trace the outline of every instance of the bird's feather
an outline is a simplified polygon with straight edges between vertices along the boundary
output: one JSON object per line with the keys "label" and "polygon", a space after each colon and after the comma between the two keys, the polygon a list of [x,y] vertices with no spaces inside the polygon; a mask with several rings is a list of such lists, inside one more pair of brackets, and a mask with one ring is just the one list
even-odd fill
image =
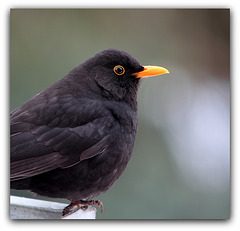
{"label": "bird's feather", "polygon": [[[73,98],[70,102],[76,103],[73,108],[70,103],[65,104],[65,98],[61,99],[55,97],[54,100],[47,100],[41,102],[45,117],[41,117],[41,112],[35,110],[38,107],[30,107],[34,102],[29,102],[13,112],[11,115],[11,135],[10,139],[11,147],[11,180],[21,179],[39,174],[58,168],[67,168],[76,164],[86,159],[91,158],[99,154],[108,147],[111,130],[115,123],[111,113],[107,113],[106,109],[100,102],[88,99],[87,105],[84,100],[78,101]],[[42,120],[37,119],[38,112]],[[35,116],[28,117],[29,113]],[[38,101],[37,97],[32,100]],[[61,105],[60,109],[57,105]]]}

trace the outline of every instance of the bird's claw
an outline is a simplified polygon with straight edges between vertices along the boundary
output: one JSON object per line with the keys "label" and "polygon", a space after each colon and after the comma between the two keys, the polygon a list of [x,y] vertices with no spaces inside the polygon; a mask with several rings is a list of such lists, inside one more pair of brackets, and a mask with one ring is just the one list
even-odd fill
{"label": "bird's claw", "polygon": [[86,210],[87,209],[89,205],[96,205],[101,208],[101,214],[103,211],[103,203],[101,201],[97,200],[91,200],[87,201],[82,200],[78,201],[71,201],[71,203],[63,209],[62,214],[62,216],[64,216],[68,215],[75,206],[77,206],[79,210],[80,207],[82,210]]}
{"label": "bird's claw", "polygon": [[82,207],[90,205],[96,205],[101,208],[101,212],[100,213],[104,212],[103,211],[103,207],[104,209],[103,204],[101,201],[97,200],[90,200],[88,201],[80,201],[80,207]]}

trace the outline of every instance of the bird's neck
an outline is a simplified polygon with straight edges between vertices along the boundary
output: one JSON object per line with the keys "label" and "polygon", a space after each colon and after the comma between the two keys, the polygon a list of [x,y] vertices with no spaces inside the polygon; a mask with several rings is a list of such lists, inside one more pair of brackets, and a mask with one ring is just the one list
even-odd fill
{"label": "bird's neck", "polygon": [[112,92],[100,86],[101,92],[102,97],[106,98],[108,100],[112,101],[123,102],[127,104],[135,111],[137,110],[137,97],[138,85],[134,86],[136,87],[129,87],[129,89],[125,89],[116,93],[115,91],[115,94],[112,94]]}

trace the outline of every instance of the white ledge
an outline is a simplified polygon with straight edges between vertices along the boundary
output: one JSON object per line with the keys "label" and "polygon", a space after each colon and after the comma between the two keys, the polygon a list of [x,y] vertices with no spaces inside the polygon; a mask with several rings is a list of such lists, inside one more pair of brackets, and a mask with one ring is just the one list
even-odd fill
{"label": "white ledge", "polygon": [[96,208],[90,205],[86,210],[79,209],[76,211],[64,217],[62,217],[62,210],[68,205],[66,204],[60,203],[41,200],[27,198],[14,196],[10,196],[10,219],[95,219],[96,217]]}

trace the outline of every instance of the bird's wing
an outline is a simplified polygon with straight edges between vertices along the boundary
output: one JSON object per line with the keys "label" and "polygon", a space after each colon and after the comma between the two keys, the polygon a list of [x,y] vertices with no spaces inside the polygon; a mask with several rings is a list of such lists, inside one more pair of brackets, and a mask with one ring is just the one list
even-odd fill
{"label": "bird's wing", "polygon": [[[59,107],[49,102],[55,108],[54,111],[46,111],[43,113],[44,110],[39,111],[39,106],[25,106],[14,111],[11,115],[11,135],[10,139],[11,147],[11,180],[23,179],[29,177],[49,171],[59,167],[66,168],[76,164],[83,160],[100,154],[108,148],[111,130],[115,123],[114,120],[100,102],[92,100],[81,101],[76,101],[72,100],[68,106],[58,100]],[[46,104],[45,110],[49,110],[49,104]]]}

